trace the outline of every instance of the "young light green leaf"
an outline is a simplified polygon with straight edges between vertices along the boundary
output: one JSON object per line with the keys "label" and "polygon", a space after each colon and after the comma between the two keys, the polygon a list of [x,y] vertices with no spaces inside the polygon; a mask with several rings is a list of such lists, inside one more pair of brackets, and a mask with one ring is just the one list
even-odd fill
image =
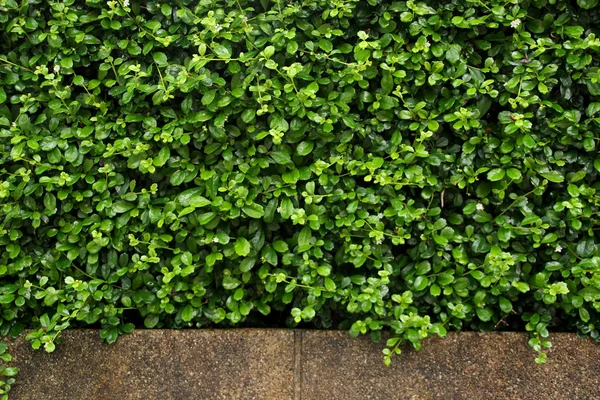
{"label": "young light green leaf", "polygon": [[243,257],[247,256],[250,253],[251,249],[251,245],[249,241],[245,238],[243,237],[239,237],[236,241],[234,247],[236,254]]}
{"label": "young light green leaf", "polygon": [[564,182],[564,176],[559,173],[560,172],[554,171],[548,171],[550,172],[540,173],[541,176],[550,181],[555,183],[559,183]]}
{"label": "young light green leaf", "polygon": [[186,322],[190,322],[193,318],[194,314],[194,310],[192,306],[188,304],[189,305],[184,306],[184,307],[181,312],[181,319]]}

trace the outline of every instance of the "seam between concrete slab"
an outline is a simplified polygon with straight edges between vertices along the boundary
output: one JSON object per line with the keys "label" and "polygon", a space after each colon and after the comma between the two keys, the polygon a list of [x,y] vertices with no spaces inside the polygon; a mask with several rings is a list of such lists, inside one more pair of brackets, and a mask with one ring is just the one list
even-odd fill
{"label": "seam between concrete slab", "polygon": [[299,330],[294,330],[294,400],[301,400],[302,372],[302,342],[303,332]]}

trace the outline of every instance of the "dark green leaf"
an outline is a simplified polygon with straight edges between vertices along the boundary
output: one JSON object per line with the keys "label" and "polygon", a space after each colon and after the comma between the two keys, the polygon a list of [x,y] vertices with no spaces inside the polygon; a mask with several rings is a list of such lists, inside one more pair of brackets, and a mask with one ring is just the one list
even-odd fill
{"label": "dark green leaf", "polygon": [[156,64],[160,65],[158,66],[163,66],[167,64],[167,57],[164,53],[160,52],[155,52],[157,53],[153,53],[153,58]]}

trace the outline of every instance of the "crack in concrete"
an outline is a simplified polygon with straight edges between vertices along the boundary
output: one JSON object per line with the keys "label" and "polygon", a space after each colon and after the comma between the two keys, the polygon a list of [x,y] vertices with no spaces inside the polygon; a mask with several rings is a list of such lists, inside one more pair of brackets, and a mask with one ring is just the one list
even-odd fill
{"label": "crack in concrete", "polygon": [[302,338],[305,332],[298,330],[294,330],[294,400],[301,400],[302,372]]}

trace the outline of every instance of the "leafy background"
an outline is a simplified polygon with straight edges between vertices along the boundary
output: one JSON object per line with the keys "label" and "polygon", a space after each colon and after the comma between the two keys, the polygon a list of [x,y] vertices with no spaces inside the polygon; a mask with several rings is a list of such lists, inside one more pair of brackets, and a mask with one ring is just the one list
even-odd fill
{"label": "leafy background", "polygon": [[369,333],[377,341],[383,329],[392,332],[384,351],[386,364],[406,341],[418,348],[423,338],[451,330],[525,329],[533,334],[530,343],[543,363],[550,330],[576,331],[598,339],[600,301],[600,255],[595,235],[598,228],[600,73],[597,0],[478,1],[272,0],[84,1],[0,0],[0,334],[14,336],[31,327],[32,346],[52,352],[62,330],[74,326],[101,327],[101,337],[109,342],[139,327],[278,326],[348,329],[352,335]]}

